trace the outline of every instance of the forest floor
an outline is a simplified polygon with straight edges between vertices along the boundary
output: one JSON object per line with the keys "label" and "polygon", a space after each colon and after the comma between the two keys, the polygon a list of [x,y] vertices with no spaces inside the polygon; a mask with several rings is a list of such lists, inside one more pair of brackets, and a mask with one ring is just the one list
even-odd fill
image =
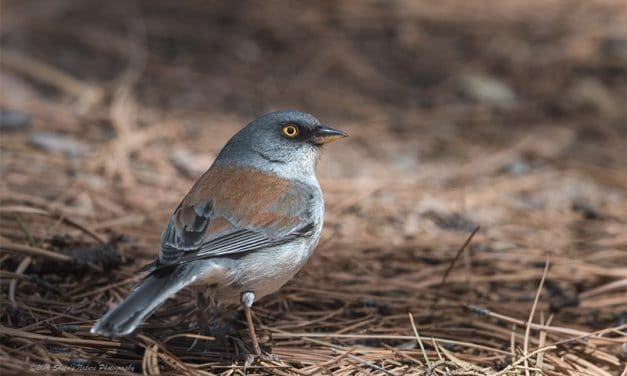
{"label": "forest floor", "polygon": [[[85,1],[7,1],[2,3],[0,58],[0,359],[2,374],[45,373],[155,374],[394,375],[626,375],[627,350],[627,5],[621,1],[485,1],[305,2],[297,10],[276,1],[252,8],[249,2]],[[137,270],[155,258],[167,217],[231,135],[257,115],[277,108],[298,108],[352,135],[325,148],[318,169],[326,201],[325,226],[320,244],[306,267],[281,290],[254,305],[254,315],[263,348],[279,357],[243,367],[249,341],[241,312],[231,312],[234,329],[211,336],[198,334],[193,295],[184,292],[171,299],[132,336],[113,340],[89,334],[91,325],[144,275]]]}

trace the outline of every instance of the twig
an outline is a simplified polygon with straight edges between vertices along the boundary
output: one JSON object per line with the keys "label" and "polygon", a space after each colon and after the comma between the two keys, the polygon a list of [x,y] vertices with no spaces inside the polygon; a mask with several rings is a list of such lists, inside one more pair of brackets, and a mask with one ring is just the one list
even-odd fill
{"label": "twig", "polygon": [[415,358],[398,349],[391,346],[387,344],[383,344],[385,348],[391,351],[396,355],[400,357],[404,358],[416,364],[423,366],[424,364]]}
{"label": "twig", "polygon": [[416,327],[413,316],[410,311],[410,313],[408,313],[410,320],[411,325],[414,332],[415,337],[419,345],[423,355],[426,363],[425,363],[428,368],[430,363],[430,362],[419,334]]}
{"label": "twig", "polygon": [[338,363],[340,361],[345,358],[355,350],[354,348],[351,348],[343,352],[338,356],[328,361],[323,363],[316,366],[311,370],[307,371],[307,375],[312,375],[317,374],[318,371],[324,368],[325,369],[333,365]]}
{"label": "twig", "polygon": [[174,339],[179,338],[193,338],[195,341],[200,340],[211,341],[215,341],[215,337],[199,335],[195,334],[185,333],[180,333],[182,334],[178,334],[170,336],[163,340],[164,345],[165,344]]}
{"label": "twig", "polygon": [[0,334],[2,334],[11,337],[19,337],[48,342],[57,342],[61,343],[86,346],[103,347],[122,348],[130,350],[134,349],[134,345],[130,344],[125,344],[115,341],[96,340],[76,338],[69,338],[48,336],[5,327],[0,325]]}
{"label": "twig", "polygon": [[41,248],[29,246],[21,244],[14,243],[7,240],[0,240],[0,249],[5,251],[14,252],[18,252],[30,255],[31,256],[42,257],[50,259],[59,262],[70,263],[74,261],[70,256],[50,251]]}
{"label": "twig", "polygon": [[468,237],[462,246],[458,250],[455,256],[451,261],[449,265],[444,274],[440,283],[436,288],[435,295],[432,303],[430,309],[431,312],[433,312],[437,303],[438,302],[441,288],[443,287],[449,274],[452,270],[454,268],[455,264],[474,236],[479,230],[481,226],[477,226]]}
{"label": "twig", "polygon": [[627,287],[627,278],[611,282],[590,290],[585,291],[579,294],[579,299],[584,299],[603,293],[613,290]]}
{"label": "twig", "polygon": [[140,333],[137,338],[145,342],[146,348],[144,355],[144,360],[151,370],[157,374],[159,374],[158,359],[160,359],[173,368],[177,370],[177,372],[185,374],[193,374],[193,373],[184,362],[180,361],[177,357],[167,351],[161,343]]}
{"label": "twig", "polygon": [[[556,342],[555,345],[562,345],[571,342],[593,337],[597,339],[601,338],[597,336],[607,333],[617,332],[623,330],[627,328],[627,324],[622,324],[615,327],[606,328],[595,332],[587,333],[581,335]],[[619,339],[607,338],[613,344],[625,343]]]}
{"label": "twig", "polygon": [[103,91],[98,87],[84,83],[57,68],[36,60],[26,54],[3,47],[1,63],[6,66],[31,78],[43,82],[56,88],[79,99],[83,111],[87,110],[102,100],[103,96]]}
{"label": "twig", "polygon": [[[22,230],[25,234],[29,242],[29,245],[33,247],[36,246],[34,239],[30,231],[19,215],[16,215],[15,219]],[[10,283],[9,288],[9,299],[12,306],[16,309],[17,305],[15,299],[15,294],[17,286],[18,280],[17,278],[13,278]],[[32,261],[32,259],[30,256],[26,256],[20,263],[17,268],[15,272],[16,275],[21,275],[25,272]]]}
{"label": "twig", "polygon": [[530,376],[528,365],[528,354],[529,338],[531,326],[537,305],[543,286],[550,265],[550,261],[551,260],[547,259],[545,265],[544,271],[537,290],[526,327],[523,348],[524,362],[525,372],[526,376]]}
{"label": "twig", "polygon": [[[398,335],[389,335],[383,334],[379,335],[357,334],[351,334],[319,333],[309,333],[305,332],[297,333],[291,333],[277,330],[272,328],[267,329],[276,332],[272,337],[276,339],[285,338],[322,338],[345,339],[361,339],[365,340],[369,339],[374,340],[415,340],[416,336]],[[510,355],[509,352],[496,348],[467,342],[428,336],[420,338],[428,339],[432,338],[439,342],[447,344],[456,345],[472,348],[481,349],[505,355]]]}
{"label": "twig", "polygon": [[40,215],[46,216],[60,220],[71,226],[76,228],[82,231],[97,241],[101,244],[106,244],[106,240],[99,235],[97,233],[86,226],[73,219],[66,216],[64,214],[31,207],[25,206],[19,206],[6,206],[0,207],[0,213],[24,213]]}
{"label": "twig", "polygon": [[16,215],[15,218],[16,221],[26,236],[28,240],[29,245],[31,246],[35,246],[37,245],[31,233],[28,228],[19,215]]}
{"label": "twig", "polygon": [[[18,280],[15,278],[11,280],[9,287],[9,299],[13,308],[17,307],[15,299],[15,293],[17,285]],[[32,259],[30,256],[26,256],[20,263],[16,269],[15,274],[22,275],[28,267],[32,261]]]}
{"label": "twig", "polygon": [[458,366],[465,370],[470,370],[474,371],[481,372],[485,374],[487,370],[470,363],[462,360],[457,357],[450,351],[449,351],[444,347],[438,346],[443,353],[454,363]]}
{"label": "twig", "polygon": [[513,324],[512,327],[510,339],[510,348],[511,356],[514,357],[516,356],[516,324]]}
{"label": "twig", "polygon": [[551,346],[547,346],[542,348],[540,348],[527,355],[526,355],[519,359],[514,362],[502,370],[493,375],[495,376],[499,376],[505,374],[515,367],[529,358],[539,353],[549,351],[547,350],[552,350],[556,349],[556,346],[552,345]]}
{"label": "twig", "polygon": [[[545,331],[541,331],[540,333],[538,346],[541,348],[545,346],[547,332]],[[543,358],[544,353],[540,353],[537,358],[536,361],[536,368],[540,369],[541,370],[543,366]],[[544,325],[549,325],[552,321],[554,316],[551,314],[546,322],[540,322]]]}
{"label": "twig", "polygon": [[395,376],[395,374],[371,362],[369,362],[354,355],[348,353],[347,357],[351,359],[355,360],[360,363],[377,371],[379,371],[387,375],[391,376]]}
{"label": "twig", "polygon": [[[530,323],[530,328],[537,330],[545,330],[548,332],[577,336],[576,338],[567,340],[564,341],[567,341],[594,336],[595,332],[585,332],[580,330],[557,326],[542,325]],[[487,309],[470,304],[464,305],[470,310],[479,314],[519,325],[525,325],[525,321],[517,319],[504,315],[493,312]],[[612,338],[598,338],[596,339],[601,340],[608,344],[622,343],[620,341]]]}

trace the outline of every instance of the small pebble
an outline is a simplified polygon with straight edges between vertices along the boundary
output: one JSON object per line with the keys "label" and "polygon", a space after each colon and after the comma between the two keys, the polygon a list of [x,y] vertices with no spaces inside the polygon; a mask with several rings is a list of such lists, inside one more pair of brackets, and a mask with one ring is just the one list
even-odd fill
{"label": "small pebble", "polygon": [[508,173],[514,176],[521,176],[527,174],[531,169],[529,163],[523,158],[516,158],[509,163],[505,168]]}
{"label": "small pebble", "polygon": [[496,78],[479,74],[469,74],[462,77],[460,85],[461,92],[474,101],[486,103],[502,108],[508,109],[513,107],[516,102],[516,95],[509,85],[502,81]]}
{"label": "small pebble", "polygon": [[26,113],[17,111],[7,110],[0,110],[0,130],[5,131],[19,130],[27,128],[30,123],[30,115]]}
{"label": "small pebble", "polygon": [[78,140],[72,137],[54,133],[46,132],[32,132],[29,136],[30,141],[34,146],[49,152],[65,154],[70,157],[76,157],[84,155],[90,150],[89,146]]}

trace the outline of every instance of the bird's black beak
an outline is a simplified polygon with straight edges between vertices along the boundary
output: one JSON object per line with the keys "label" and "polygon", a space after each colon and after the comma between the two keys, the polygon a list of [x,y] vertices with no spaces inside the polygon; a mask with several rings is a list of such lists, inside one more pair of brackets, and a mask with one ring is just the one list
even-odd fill
{"label": "bird's black beak", "polygon": [[315,128],[313,133],[312,140],[316,145],[321,145],[335,141],[343,138],[348,137],[348,134],[340,130],[325,126],[322,125]]}

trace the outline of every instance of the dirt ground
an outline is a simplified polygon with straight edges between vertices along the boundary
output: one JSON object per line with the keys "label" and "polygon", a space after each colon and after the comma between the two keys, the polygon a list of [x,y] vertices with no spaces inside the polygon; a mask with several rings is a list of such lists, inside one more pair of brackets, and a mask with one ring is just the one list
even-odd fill
{"label": "dirt ground", "polygon": [[[4,0],[0,15],[0,305],[0,373],[126,374],[433,375],[627,375],[627,4],[621,0],[552,1],[375,1],[267,2]],[[282,108],[300,109],[352,135],[325,148],[318,169],[327,211],[321,243],[306,267],[278,292],[258,302],[253,309],[263,348],[279,358],[260,361],[244,370],[245,347],[250,345],[241,312],[216,314],[214,332],[198,334],[193,295],[184,292],[168,302],[132,337],[109,339],[88,334],[93,321],[122,299],[143,274],[137,270],[156,257],[161,232],[170,213],[232,134],[259,114]],[[478,226],[467,247],[462,246]]]}

